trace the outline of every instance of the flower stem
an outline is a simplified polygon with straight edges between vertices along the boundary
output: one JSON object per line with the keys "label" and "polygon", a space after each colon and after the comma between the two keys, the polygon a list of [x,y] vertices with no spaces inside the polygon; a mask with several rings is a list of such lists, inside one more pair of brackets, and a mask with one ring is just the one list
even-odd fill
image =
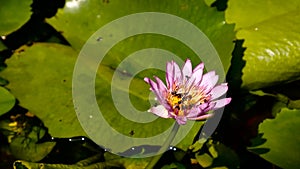
{"label": "flower stem", "polygon": [[178,131],[180,125],[176,122],[175,123],[170,134],[160,149],[158,153],[158,155],[154,156],[148,164],[146,168],[147,169],[152,169],[162,156],[164,152],[168,149],[171,143],[174,139]]}

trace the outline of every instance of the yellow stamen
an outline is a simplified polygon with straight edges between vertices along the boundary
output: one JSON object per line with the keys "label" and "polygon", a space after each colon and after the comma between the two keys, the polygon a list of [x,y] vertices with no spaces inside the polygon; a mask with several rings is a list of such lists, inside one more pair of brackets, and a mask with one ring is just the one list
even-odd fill
{"label": "yellow stamen", "polygon": [[[184,111],[186,110],[190,110],[192,108],[196,105],[202,104],[207,102],[210,98],[210,95],[207,95],[202,92],[198,89],[198,90],[194,88],[195,89],[190,90],[186,93],[178,93],[178,90],[174,90],[168,94],[167,101],[171,106],[173,110],[173,115],[180,116],[184,115]],[[176,89],[178,89],[177,86]],[[186,90],[181,90],[184,91]]]}

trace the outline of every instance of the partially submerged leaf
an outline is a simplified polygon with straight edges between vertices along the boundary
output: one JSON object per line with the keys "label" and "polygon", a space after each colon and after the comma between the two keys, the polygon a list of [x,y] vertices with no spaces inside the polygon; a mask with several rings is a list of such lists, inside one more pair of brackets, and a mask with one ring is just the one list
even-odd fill
{"label": "partially submerged leaf", "polygon": [[17,0],[11,0],[7,1],[1,1],[0,10],[0,21],[1,19],[0,26],[0,36],[3,36],[13,32],[23,25],[27,20],[29,20],[31,13],[30,9],[30,5],[32,2],[32,0],[23,0],[21,1]]}
{"label": "partially submerged leaf", "polygon": [[246,0],[242,1],[236,0],[229,0],[228,3],[228,7],[226,11],[225,10],[226,17],[226,21],[229,23],[234,23],[235,25],[235,30],[238,30],[249,27],[256,24],[263,22],[269,19],[274,18],[283,14],[287,13],[288,11],[292,11],[298,8],[299,8],[299,3],[298,1],[290,0],[285,0],[284,2],[281,0],[264,1],[256,0]]}
{"label": "partially submerged leaf", "polygon": [[37,143],[31,141],[30,138],[26,138],[18,137],[13,139],[12,143],[10,143],[10,149],[15,158],[29,161],[34,162],[40,161],[41,160],[49,154],[52,150],[56,143],[55,142],[51,142]]}
{"label": "partially submerged leaf", "polygon": [[227,168],[225,167],[232,168],[237,168],[239,165],[239,160],[237,154],[230,148],[219,142],[215,142],[214,143],[212,139],[209,139],[205,144],[203,148],[196,153],[196,158],[198,163],[204,168]]}
{"label": "partially submerged leaf", "polygon": [[259,132],[263,134],[262,138],[267,140],[260,145],[256,147],[249,148],[249,150],[257,153],[261,153],[259,155],[265,159],[283,168],[297,168],[299,165],[300,147],[299,143],[300,139],[298,132],[300,125],[300,115],[299,117],[300,110],[298,109],[291,110],[284,107],[281,112],[277,114],[276,119],[268,119],[263,122],[259,127]]}
{"label": "partially submerged leaf", "polygon": [[212,165],[213,163],[214,158],[209,155],[210,154],[205,153],[203,154],[196,154],[196,158],[199,164],[200,165],[205,168],[206,168]]}
{"label": "partially submerged leaf", "polygon": [[209,6],[210,6],[217,0],[204,0],[205,3]]}
{"label": "partially submerged leaf", "polygon": [[6,89],[5,88],[0,86],[0,115],[1,115],[7,112],[15,105],[15,101],[16,101],[14,96]]}
{"label": "partially submerged leaf", "polygon": [[24,52],[16,53],[6,62],[8,66],[0,75],[9,80],[9,85],[7,86],[20,102],[20,105],[28,109],[44,122],[45,126],[49,128],[49,133],[56,137],[62,137],[85,136],[85,133],[78,122],[72,101],[72,73],[77,54],[72,48],[66,46],[48,43],[35,44],[31,47],[25,48]]}
{"label": "partially submerged leaf", "polygon": [[[47,132],[45,128],[41,126],[31,126],[30,122],[26,121],[22,123],[24,124],[19,124],[22,122],[18,122],[17,121],[18,125],[14,127],[11,127],[12,131],[15,129],[15,134],[12,134],[8,136],[9,142],[9,147],[11,152],[14,156],[15,158],[29,161],[34,162],[40,161],[50,153],[56,144],[56,142],[39,142],[47,133],[45,132]],[[27,127],[20,127],[18,126],[23,126],[22,125]]]}
{"label": "partially submerged leaf", "polygon": [[247,48],[244,53],[244,60],[246,60],[246,65],[243,70],[243,82],[242,87],[249,89],[256,89],[296,80],[300,78],[300,71],[299,67],[300,61],[300,13],[298,9],[300,5],[299,1],[288,0],[283,2],[279,0],[270,2],[255,0],[247,0],[242,2],[237,0],[230,0],[226,12],[226,21],[230,23],[236,23],[237,39],[245,39],[243,46]]}

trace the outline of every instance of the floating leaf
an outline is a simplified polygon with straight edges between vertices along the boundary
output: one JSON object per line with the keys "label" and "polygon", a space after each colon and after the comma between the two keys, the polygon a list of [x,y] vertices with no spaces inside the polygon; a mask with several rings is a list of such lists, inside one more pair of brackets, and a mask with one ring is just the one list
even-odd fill
{"label": "floating leaf", "polygon": [[[49,132],[52,136],[59,137],[85,136],[86,134],[78,121],[77,116],[72,101],[72,75],[77,53],[71,47],[48,43],[37,43],[30,47],[25,48],[23,52],[14,54],[7,62],[8,67],[0,74],[10,81],[8,87],[19,100],[21,106],[27,108],[44,122],[45,126],[49,128]],[[145,138],[154,136],[160,134],[169,128],[174,121],[171,119],[157,119],[150,123],[140,123],[129,120],[122,116],[119,111],[115,109],[115,104],[123,104],[112,101],[110,89],[113,86],[118,94],[127,94],[135,96],[131,100],[145,110],[149,108],[148,96],[150,92],[148,86],[141,78],[128,76],[116,71],[116,78],[123,83],[132,80],[133,87],[129,90],[122,85],[117,85],[111,86],[111,79],[115,71],[109,67],[102,65],[97,72],[96,87],[96,98],[100,106],[99,106],[105,119],[110,125],[109,130],[103,126],[101,121],[90,124],[95,131],[92,135],[100,138],[101,140],[108,139],[113,147],[119,147],[119,149],[114,149],[114,152],[119,151],[119,153],[127,151],[133,155],[141,155],[154,152],[152,148],[148,149],[142,145],[134,143],[134,138]],[[187,134],[185,129],[181,130],[177,133],[178,137],[184,138],[178,145],[179,148],[186,149],[192,142],[196,134],[203,122],[189,123],[185,126],[192,129]],[[119,144],[120,142],[124,143],[124,140],[115,140],[111,129],[116,130],[126,137],[131,137],[132,144],[124,144]],[[150,146],[155,146],[163,144],[163,139],[158,142],[150,144]],[[153,119],[154,115],[146,112],[147,119]],[[82,77],[82,81],[89,81],[89,77]],[[139,146],[133,151],[131,145]],[[26,82],[26,85],[18,85]],[[83,113],[89,113],[86,109]]]}
{"label": "floating leaf", "polygon": [[[8,86],[20,101],[20,104],[38,116],[49,129],[49,133],[56,137],[70,137],[85,134],[80,126],[72,103],[71,86],[72,73],[77,53],[69,47],[52,44],[40,44],[36,43],[19,54],[15,53],[7,62],[8,68],[1,74],[11,82]],[[107,53],[99,67],[97,74],[95,93],[97,102],[110,129],[114,130],[129,138],[146,138],[160,134],[170,127],[174,121],[170,119],[158,119],[144,124],[129,120],[122,116],[113,104],[125,105],[128,100],[133,104],[135,108],[144,112],[150,107],[149,100],[149,87],[142,81],[145,75],[151,76],[155,75],[162,76],[161,72],[156,75],[157,70],[140,72],[136,76],[130,73],[142,64],[151,67],[150,63],[137,59],[129,63],[133,65],[118,69],[118,65],[131,53],[146,48],[157,48],[166,49],[184,59],[190,57],[195,59],[200,58],[184,44],[177,40],[161,35],[145,34],[128,38],[115,45],[113,49]],[[210,39],[219,53],[226,73],[229,67],[231,57],[230,54],[233,46],[232,41],[234,34],[232,25],[225,24],[223,13],[209,7],[202,1],[180,1],[176,3],[169,1],[142,1],[128,2],[123,1],[101,2],[93,1],[67,1],[64,9],[59,12],[57,16],[48,20],[54,27],[61,31],[75,49],[79,50],[89,37],[102,26],[120,17],[137,12],[157,11],[176,15],[191,22],[201,29]],[[177,146],[184,150],[190,145],[203,122],[188,123],[187,126],[192,128],[189,133],[181,131],[176,135],[185,137]],[[101,137],[101,140],[113,138],[114,134],[103,127],[101,122],[90,123],[86,121],[94,131],[90,136]],[[116,150],[123,152],[132,151],[132,148],[142,148],[135,154],[148,153],[147,145],[136,145],[139,147],[132,147],[123,140],[114,140],[109,143],[121,147]],[[111,89],[116,90],[119,95],[129,95],[129,99],[124,99],[117,102],[112,99]],[[94,116],[87,114],[91,109],[85,108],[82,114],[89,119],[95,119],[98,114]],[[164,55],[156,60],[165,67],[166,55]],[[112,85],[111,80],[114,75],[120,85]],[[162,145],[164,139],[151,144],[150,146]],[[90,77],[82,75],[82,82],[88,82]],[[121,85],[130,82],[129,89]],[[150,114],[148,120],[154,119],[155,116]],[[88,97],[87,102],[94,99]],[[127,25],[133,28],[137,25]],[[101,38],[95,43],[101,43]],[[122,30],[115,28],[122,34]],[[96,63],[87,63],[91,66]],[[27,85],[19,85],[25,82]],[[77,110],[83,107],[76,107]],[[133,110],[131,114],[135,115]],[[215,63],[214,59],[211,64]]]}
{"label": "floating leaf", "polygon": [[41,160],[51,152],[53,148],[56,144],[56,142],[46,142],[38,143],[41,138],[43,138],[46,133],[46,129],[43,128],[39,126],[32,126],[30,133],[27,134],[25,130],[27,129],[20,130],[20,133],[17,134],[11,138],[11,142],[9,143],[9,147],[11,152],[14,156],[15,158],[29,161],[34,162],[40,161]]}
{"label": "floating leaf", "polygon": [[30,5],[32,2],[32,0],[21,0],[23,1],[15,0],[11,0],[7,1],[1,1],[0,10],[0,21],[1,19],[0,26],[0,36],[6,35],[16,30],[20,27],[28,20],[29,20],[31,13],[30,9]]}
{"label": "floating leaf", "polygon": [[299,6],[299,2],[291,0],[284,1],[284,3],[280,0],[267,1],[251,0],[240,1],[238,0],[229,0],[228,3],[228,7],[226,11],[225,10],[226,17],[226,21],[230,23],[234,23],[235,25],[235,30],[239,30],[265,21],[269,19],[273,19],[275,17],[285,14],[290,11],[292,11],[298,8]]}
{"label": "floating leaf", "polygon": [[260,156],[269,161],[283,168],[297,168],[300,164],[299,158],[300,154],[300,147],[299,143],[300,139],[298,132],[300,125],[300,115],[299,117],[300,110],[298,109],[291,110],[284,107],[281,112],[277,114],[276,119],[268,119],[263,122],[259,127],[259,132],[263,134],[262,138],[267,140],[260,145],[256,147],[249,148],[250,151],[257,153],[261,153]]}
{"label": "floating leaf", "polygon": [[[224,67],[225,73],[228,69],[230,64],[231,54],[233,47],[233,37],[234,39],[233,25],[227,25],[224,21],[224,12],[218,12],[213,8],[209,8],[202,0],[198,1],[189,1],[173,0],[161,1],[157,0],[151,1],[147,0],[143,1],[122,0],[108,1],[101,2],[96,0],[84,1],[77,1],[67,0],[64,9],[58,11],[57,16],[48,20],[56,29],[63,32],[63,34],[75,49],[80,50],[89,37],[99,29],[106,24],[123,16],[136,13],[147,12],[161,12],[175,15],[187,20],[202,30],[214,45],[219,54]],[[119,53],[127,53],[153,45],[151,47],[165,48],[166,44],[173,46],[169,51],[176,54],[180,53],[186,48],[184,44],[175,43],[171,38],[167,38],[160,34],[159,39],[151,37],[141,37],[137,36],[129,38],[126,42],[122,44],[122,48],[117,49]],[[132,28],[139,26],[144,27],[149,25],[142,25],[138,23],[131,25],[127,25],[129,30]],[[195,56],[191,54],[191,52],[184,50],[184,54],[178,56],[189,57]],[[119,33],[127,33],[118,28],[113,29],[118,29]]]}
{"label": "floating leaf", "polygon": [[9,80],[9,85],[7,86],[20,102],[20,105],[28,109],[44,122],[45,126],[49,128],[49,133],[57,137],[63,137],[84,136],[85,134],[78,121],[72,102],[72,73],[77,54],[72,48],[66,46],[54,44],[36,44],[31,47],[25,48],[24,52],[16,53],[6,62],[8,66],[0,75]]}
{"label": "floating leaf", "polygon": [[172,163],[169,165],[165,165],[160,169],[172,169],[176,168],[177,169],[186,169],[186,168],[183,164],[177,163]]}
{"label": "floating leaf", "polygon": [[[23,168],[30,169],[51,168],[52,169],[63,169],[61,168],[68,169],[93,169],[97,168],[101,169],[108,168],[121,168],[122,166],[119,161],[118,161],[98,162],[90,164],[89,162],[95,162],[93,161],[79,161],[78,163],[74,164],[56,164],[38,163],[31,162],[20,160],[18,160],[14,162],[14,169],[25,169]],[[91,158],[93,158],[92,156]],[[87,160],[89,160],[88,158]]]}
{"label": "floating leaf", "polygon": [[18,137],[13,139],[12,143],[10,143],[10,149],[15,158],[29,161],[36,162],[41,160],[49,154],[55,145],[57,143],[53,142],[49,142],[39,143],[31,142],[31,140],[26,140],[26,138]]}
{"label": "floating leaf", "polygon": [[275,85],[284,82],[294,81],[295,80],[300,79],[300,71],[299,67],[300,61],[299,57],[300,53],[300,13],[298,9],[300,5],[300,1],[287,0],[283,2],[279,0],[270,2],[266,1],[252,0],[241,1],[235,0],[230,0],[228,3],[228,8],[226,11],[226,21],[229,23],[236,23],[237,39],[245,39],[243,46],[247,48],[244,54],[244,60],[246,60],[246,65],[243,70],[243,82],[242,87],[249,89],[255,89]]}
{"label": "floating leaf", "polygon": [[1,115],[9,111],[15,104],[15,98],[8,90],[3,87],[0,86],[0,115]]}
{"label": "floating leaf", "polygon": [[232,168],[237,168],[239,165],[239,160],[237,155],[231,148],[227,147],[223,144],[219,143],[213,143],[212,139],[211,141],[210,139],[206,144],[208,151],[207,153],[198,153],[196,154],[196,158],[198,162],[202,167],[207,168],[227,168],[225,167]]}
{"label": "floating leaf", "polygon": [[212,158],[209,154],[205,153],[203,154],[196,154],[196,158],[198,162],[201,166],[205,168],[211,166],[213,162],[213,156]]}
{"label": "floating leaf", "polygon": [[205,3],[209,6],[210,6],[217,0],[204,0]]}

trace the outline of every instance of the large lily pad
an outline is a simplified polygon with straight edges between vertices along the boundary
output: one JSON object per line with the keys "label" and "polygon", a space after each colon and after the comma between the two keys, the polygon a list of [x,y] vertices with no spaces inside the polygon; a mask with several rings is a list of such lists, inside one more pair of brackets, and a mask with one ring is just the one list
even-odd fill
{"label": "large lily pad", "polygon": [[260,154],[260,156],[273,163],[283,168],[298,168],[300,164],[299,158],[300,154],[300,144],[299,146],[300,138],[298,132],[300,125],[300,115],[299,117],[300,110],[298,109],[291,110],[284,107],[281,112],[277,115],[275,119],[268,119],[263,122],[259,127],[259,132],[263,134],[262,138],[267,140],[264,143],[254,148],[250,148],[251,151],[255,152]]}
{"label": "large lily pad", "polygon": [[[56,29],[63,32],[63,34],[73,47],[79,50],[91,35],[104,25],[114,20],[126,15],[142,12],[161,12],[175,15],[187,20],[201,29],[211,41],[217,50],[219,54],[224,67],[225,73],[228,69],[230,64],[231,54],[233,47],[232,39],[234,38],[233,25],[227,25],[224,21],[224,12],[218,12],[215,8],[210,8],[202,1],[186,1],[173,0],[161,1],[157,0],[147,1],[128,0],[104,1],[103,2],[95,0],[85,1],[77,1],[67,0],[64,9],[58,11],[57,16],[48,20]],[[143,47],[144,44],[148,44],[154,40],[150,37],[146,38],[139,38],[136,36],[127,41],[119,51],[127,53],[130,50]],[[176,53],[184,48],[184,44],[180,44],[180,47],[174,43],[173,43],[171,38],[166,39],[161,36],[163,39],[154,41],[157,47],[164,48],[165,44],[173,44],[172,52]],[[128,28],[139,26],[139,22],[133,25],[128,25]],[[118,32],[122,32],[121,28]],[[184,56],[188,58],[192,56]]]}
{"label": "large lily pad", "polygon": [[[11,82],[8,86],[20,101],[20,104],[41,118],[49,129],[50,134],[57,137],[68,137],[80,135],[85,135],[79,123],[72,103],[71,86],[71,80],[77,52],[92,34],[104,25],[120,17],[137,12],[153,11],[170,13],[182,17],[199,27],[210,39],[215,46],[221,57],[225,72],[229,69],[231,55],[233,34],[233,25],[225,25],[223,13],[209,7],[202,1],[179,1],[175,3],[171,1],[133,1],[102,1],[67,1],[64,9],[59,12],[57,16],[48,21],[65,36],[75,50],[69,47],[52,44],[34,44],[23,52],[14,54],[7,62],[8,68],[1,74]],[[95,95],[103,116],[112,129],[120,134],[130,138],[134,142],[135,138],[146,138],[158,135],[170,128],[175,121],[171,119],[156,119],[150,112],[147,119],[154,119],[150,124],[131,121],[120,115],[114,104],[126,106],[126,101],[130,100],[136,109],[144,112],[150,107],[149,100],[149,87],[143,80],[144,75],[152,78],[153,74],[164,78],[162,71],[154,70],[139,72],[135,75],[131,74],[133,70],[141,65],[154,66],[144,60],[134,59],[129,62],[132,66],[118,67],[121,62],[126,59],[128,55],[145,48],[165,49],[177,55],[182,59],[192,58],[194,65],[199,63],[199,57],[184,44],[178,40],[163,35],[145,34],[127,38],[115,45],[105,56],[97,72]],[[186,149],[192,142],[202,123],[197,121],[194,126],[192,122],[185,125],[192,128],[190,133],[186,133],[179,129],[177,136],[186,138],[177,145],[180,149]],[[163,143],[165,139],[161,139],[156,142],[146,146],[137,147],[133,149],[122,140],[113,140],[109,142],[119,147],[116,151],[123,153],[141,148],[139,154],[147,153],[147,146],[157,146]],[[92,136],[96,135],[102,139],[113,138],[114,134],[103,127],[105,123],[94,122],[88,124],[93,130]],[[80,110],[82,115],[89,119],[95,119],[100,114],[88,115],[92,110],[88,107],[82,111],[82,107],[75,107]],[[129,99],[114,101],[110,92],[112,88],[121,96],[129,94]],[[160,64],[165,66],[166,55],[162,55],[156,61]],[[83,75],[79,77],[83,82],[89,82],[90,77]],[[110,84],[114,76],[117,80],[115,85]],[[130,82],[129,88],[124,88],[123,83]],[[88,63],[87,70],[96,63]],[[101,43],[102,39],[100,38],[93,43]],[[89,102],[94,99],[92,97],[85,100]],[[132,24],[127,26],[133,28],[137,25]],[[25,82],[27,85],[19,85]],[[125,33],[119,30],[120,34]],[[87,124],[87,121],[82,124]]]}
{"label": "large lily pad", "polygon": [[299,6],[299,2],[291,0],[287,0],[283,2],[284,1],[278,0],[267,1],[251,0],[240,1],[238,0],[229,0],[228,3],[228,7],[226,11],[225,10],[226,17],[226,21],[230,23],[235,23],[235,30],[239,30],[265,21],[284,14],[288,12],[288,11],[292,11],[298,8]]}
{"label": "large lily pad", "polygon": [[77,54],[72,48],[60,45],[52,44],[36,44],[31,47],[25,48],[24,52],[16,53],[6,62],[8,66],[1,74],[1,76],[9,80],[9,85],[7,86],[20,102],[20,105],[28,109],[40,118],[49,129],[49,131],[53,136],[60,137],[70,137],[80,135],[85,135],[85,133],[82,129],[78,121],[73,107],[72,98],[72,73]]}
{"label": "large lily pad", "polygon": [[300,53],[300,13],[298,9],[300,5],[299,1],[288,0],[283,2],[279,0],[270,2],[266,1],[252,0],[241,1],[235,0],[230,0],[226,12],[226,21],[229,23],[236,23],[237,37],[239,39],[245,39],[243,46],[247,48],[244,54],[244,60],[246,60],[246,65],[243,70],[243,82],[242,87],[249,89],[256,89],[278,84],[284,82],[293,81],[300,78],[300,72],[299,65],[300,61],[299,57]]}
{"label": "large lily pad", "polygon": [[15,99],[13,95],[6,89],[5,88],[0,86],[0,115],[1,115],[7,112],[13,107],[15,103]]}
{"label": "large lily pad", "polygon": [[52,150],[56,144],[56,142],[48,142],[38,143],[38,140],[42,138],[46,132],[45,129],[40,128],[36,126],[34,126],[32,131],[27,135],[29,136],[17,136],[13,138],[9,146],[12,153],[17,159],[28,160],[26,161],[36,162],[41,160],[49,154]]}
{"label": "large lily pad", "polygon": [[28,20],[29,20],[31,13],[30,9],[30,5],[32,2],[32,0],[21,0],[23,1],[15,0],[11,0],[9,1],[1,1],[0,10],[0,21],[1,19],[0,26],[0,34],[1,36],[6,35],[16,30],[20,27]]}
{"label": "large lily pad", "polygon": [[[8,66],[0,75],[4,77],[10,81],[8,87],[15,96],[19,99],[21,106],[27,108],[39,117],[49,129],[49,133],[55,137],[85,136],[86,134],[83,130],[77,118],[72,101],[72,87],[71,80],[77,54],[71,47],[48,43],[37,43],[30,47],[25,48],[23,52],[15,54],[6,62]],[[119,72],[106,65],[101,65],[97,73],[96,86],[96,98],[103,115],[110,126],[112,128],[127,137],[136,138],[145,138],[154,136],[160,134],[169,128],[175,121],[171,119],[159,119],[155,120],[154,115],[148,114],[148,119],[154,119],[154,122],[144,124],[131,121],[123,117],[115,107],[115,104],[123,104],[114,102],[111,97],[110,87],[114,87],[117,93],[132,95],[131,100],[139,109],[146,110],[150,107],[148,99],[149,93],[149,86],[139,77],[130,77],[125,73]],[[187,149],[192,142],[200,127],[203,123],[198,121],[196,124],[190,123],[186,127],[192,127],[189,134],[183,132],[187,130],[179,130],[177,136],[185,139],[177,145],[183,149]],[[103,123],[99,122],[90,124],[96,133],[91,133],[103,139],[114,139],[114,135],[107,128],[105,129]],[[138,151],[139,146],[132,152],[125,152],[127,149],[131,151],[130,147],[120,144],[119,140],[114,140],[110,142],[122,147],[118,151],[122,153],[135,155],[139,153],[151,153],[152,148],[148,151],[143,147]],[[117,79],[117,84],[132,79],[132,86],[129,91],[121,85],[111,86],[111,78],[115,72]],[[151,146],[161,145],[164,140],[160,140]],[[88,82],[89,77],[81,76],[82,80]],[[151,71],[145,73],[149,76],[153,75]],[[87,109],[81,113],[87,113],[91,110]],[[98,112],[94,112],[96,117]],[[166,132],[165,136],[169,135]],[[83,116],[89,114],[82,114]]]}

